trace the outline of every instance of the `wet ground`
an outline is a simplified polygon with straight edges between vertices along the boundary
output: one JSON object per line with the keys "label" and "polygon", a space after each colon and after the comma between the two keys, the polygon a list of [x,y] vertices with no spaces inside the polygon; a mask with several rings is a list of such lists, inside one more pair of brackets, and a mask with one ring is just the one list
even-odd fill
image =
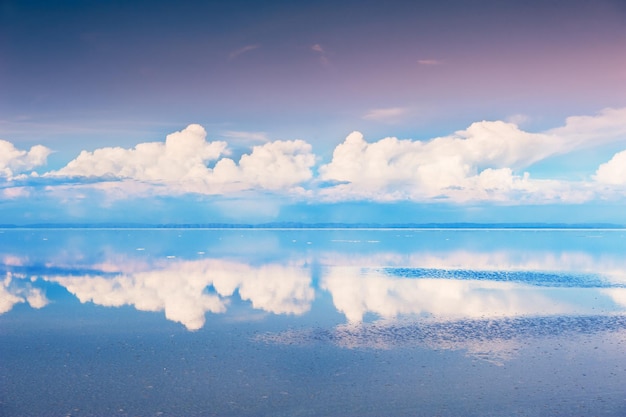
{"label": "wet ground", "polygon": [[626,235],[623,231],[469,230],[2,230],[0,240],[0,416],[390,416],[626,416]]}

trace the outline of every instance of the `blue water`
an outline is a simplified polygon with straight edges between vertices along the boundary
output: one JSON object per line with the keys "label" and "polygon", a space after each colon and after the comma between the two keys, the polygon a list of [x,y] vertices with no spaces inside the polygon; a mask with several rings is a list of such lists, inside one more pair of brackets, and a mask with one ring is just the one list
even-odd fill
{"label": "blue water", "polygon": [[626,232],[617,230],[48,230],[5,230],[0,230],[0,416],[469,416],[626,415]]}

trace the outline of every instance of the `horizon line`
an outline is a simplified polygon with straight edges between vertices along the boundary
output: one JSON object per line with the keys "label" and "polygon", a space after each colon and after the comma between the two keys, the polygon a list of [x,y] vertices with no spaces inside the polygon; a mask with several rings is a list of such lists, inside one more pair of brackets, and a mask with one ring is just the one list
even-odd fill
{"label": "horizon line", "polygon": [[626,230],[626,225],[619,224],[592,222],[570,223],[526,222],[445,222],[415,223],[388,223],[366,222],[347,223],[343,222],[288,222],[246,223],[225,223],[221,222],[209,223],[128,223],[114,222],[82,223],[61,222],[57,223],[5,224],[0,224],[0,230],[27,229],[95,229],[105,230],[109,229],[162,230],[172,229],[205,230],[357,230],[392,230],[396,229],[449,230],[457,229],[462,230],[498,229],[507,230],[599,230]]}

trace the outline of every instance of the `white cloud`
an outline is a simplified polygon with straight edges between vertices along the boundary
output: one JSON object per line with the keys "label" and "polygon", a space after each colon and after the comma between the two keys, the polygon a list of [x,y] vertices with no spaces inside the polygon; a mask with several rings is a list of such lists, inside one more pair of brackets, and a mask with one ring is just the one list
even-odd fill
{"label": "white cloud", "polygon": [[293,141],[276,141],[253,147],[252,153],[241,156],[238,167],[231,159],[226,158],[219,161],[214,167],[214,179],[222,183],[237,183],[239,189],[253,189],[257,187],[270,190],[275,190],[291,188],[302,182],[312,179],[311,169],[315,163],[315,157],[312,152],[311,145],[301,140]]}
{"label": "white cloud", "polygon": [[[141,143],[131,149],[111,147],[81,152],[78,157],[59,170],[44,174],[38,181],[60,195],[81,193],[81,187],[101,190],[110,198],[191,193],[240,196],[244,192],[265,191],[288,193],[299,198],[315,198],[327,201],[358,200],[391,201],[399,200],[464,202],[489,201],[507,204],[579,203],[616,194],[616,187],[626,183],[624,154],[620,153],[599,168],[593,179],[572,181],[534,178],[528,171],[533,164],[550,157],[586,147],[626,141],[626,109],[604,109],[595,116],[569,117],[564,126],[538,133],[524,131],[515,124],[502,121],[482,121],[449,135],[422,141],[389,137],[368,143],[358,131],[352,133],[334,149],[332,161],[319,166],[317,181],[312,182],[316,158],[309,143],[299,140],[269,142],[263,132],[226,131],[221,136],[235,141],[262,142],[236,161],[229,157],[228,143],[221,141],[207,142],[204,127],[193,125],[167,136],[164,142]],[[32,193],[25,171],[44,162],[50,151],[42,146],[33,147],[29,152],[16,150],[9,142],[0,141],[0,176],[25,181],[14,188],[4,188],[0,194],[5,199],[27,198]],[[365,115],[365,119],[393,123],[411,115],[407,107],[373,109]],[[72,184],[57,185],[68,177],[73,177]],[[318,53],[326,53],[319,44],[311,48]],[[304,187],[324,183],[319,189]]]}
{"label": "white cloud", "polygon": [[547,135],[526,133],[518,129],[515,125],[502,122],[481,122],[473,124],[466,130],[447,137],[438,138],[425,142],[387,138],[368,144],[359,132],[353,132],[335,149],[332,161],[320,168],[320,179],[327,181],[337,181],[343,183],[323,191],[330,198],[340,198],[344,195],[354,198],[369,198],[379,200],[411,199],[422,200],[444,195],[467,200],[473,195],[476,199],[485,197],[491,189],[499,195],[511,191],[526,191],[533,186],[527,176],[514,176],[512,169],[528,165],[554,152],[555,142]]}
{"label": "white cloud", "polygon": [[617,109],[609,108],[600,111],[597,115],[591,116],[576,116],[568,117],[564,126],[546,131],[546,133],[562,139],[564,146],[558,151],[563,152],[568,152],[574,149],[601,145],[614,142],[626,142],[626,107]]}
{"label": "white cloud", "polygon": [[55,176],[68,176],[128,178],[149,181],[173,181],[205,175],[209,172],[206,163],[215,160],[226,151],[227,142],[206,142],[206,133],[203,127],[196,125],[189,125],[186,129],[168,135],[165,142],[157,142],[141,143],[133,149],[126,149],[118,147],[110,148],[101,148],[92,152],[82,151],[80,155],[60,170],[49,174]]}
{"label": "white cloud", "polygon": [[603,164],[601,164],[596,172],[594,179],[601,183],[615,185],[626,185],[626,149],[614,155],[611,160]]}
{"label": "white cloud", "polygon": [[38,145],[31,147],[29,151],[19,150],[11,143],[4,140],[0,140],[0,176],[10,180],[17,174],[26,172],[36,167],[44,165],[46,162],[51,150],[44,146]]}
{"label": "white cloud", "polygon": [[[514,124],[501,121],[485,121],[473,123],[466,129],[447,136],[424,141],[402,140],[390,137],[371,143],[366,142],[360,132],[354,132],[335,148],[331,162],[320,167],[320,180],[338,184],[321,191],[322,196],[330,200],[353,199],[369,199],[382,201],[407,200],[426,201],[439,198],[457,202],[476,201],[488,201],[540,203],[559,202],[580,203],[592,198],[600,191],[590,182],[574,182],[532,179],[528,173],[519,171],[545,158],[588,146],[626,140],[626,109],[607,109],[594,116],[568,118],[565,126],[540,133],[525,132]],[[606,180],[610,175],[616,182],[621,166],[618,161],[599,171],[597,178]],[[371,117],[383,117],[385,112],[375,113]],[[388,115],[394,114],[391,108]]]}
{"label": "white cloud", "polygon": [[[312,177],[311,168],[315,162],[310,145],[301,140],[289,141],[276,141],[253,147],[252,152],[241,157],[238,164],[231,159],[222,156],[228,154],[226,141],[207,142],[205,129],[198,125],[190,125],[184,130],[168,135],[165,142],[154,142],[138,144],[134,149],[114,148],[103,148],[90,152],[84,151],[75,159],[61,169],[45,175],[51,177],[94,177],[130,180],[129,186],[134,189],[133,181],[145,181],[161,187],[152,189],[155,193],[172,193],[191,192],[207,194],[218,194],[253,189],[263,189],[275,191],[292,188]],[[208,163],[216,161],[213,169],[209,168]],[[118,183],[113,189],[120,188]]]}
{"label": "white cloud", "polygon": [[510,204],[575,203],[583,203],[594,198],[597,193],[589,182],[571,182],[555,180],[531,179],[530,174],[526,172],[521,175],[515,175],[510,168],[503,168],[497,169],[487,168],[477,175],[467,178],[464,185],[447,189],[442,192],[453,201],[460,203],[474,201],[489,201]]}

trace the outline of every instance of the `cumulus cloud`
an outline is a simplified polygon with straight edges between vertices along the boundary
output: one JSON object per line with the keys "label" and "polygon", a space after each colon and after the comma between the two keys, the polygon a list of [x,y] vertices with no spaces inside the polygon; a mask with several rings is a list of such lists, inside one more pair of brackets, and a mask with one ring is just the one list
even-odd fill
{"label": "cumulus cloud", "polygon": [[32,147],[27,151],[18,149],[10,142],[4,140],[0,140],[0,178],[4,177],[10,181],[15,175],[26,172],[46,163],[47,158],[52,151],[46,147],[41,145],[36,145]]}
{"label": "cumulus cloud", "polygon": [[[516,124],[499,121],[485,121],[473,123],[466,129],[447,136],[424,141],[402,140],[391,136],[368,144],[360,132],[352,132],[344,142],[335,148],[331,162],[320,167],[320,180],[337,185],[323,189],[322,195],[331,200],[343,199],[408,200],[425,201],[435,199],[445,199],[456,202],[477,201],[501,201],[537,203],[546,202],[584,202],[594,197],[596,191],[591,183],[533,179],[528,172],[521,171],[534,163],[554,155],[568,152],[579,148],[626,139],[626,109],[606,109],[596,116],[573,117],[568,119],[564,127],[540,133],[524,132]],[[606,182],[609,176],[616,182],[619,160],[597,173],[597,178]]]}
{"label": "cumulus cloud", "polygon": [[[360,132],[353,132],[333,150],[332,159],[317,169],[318,176],[313,179],[316,158],[311,145],[303,140],[268,141],[264,133],[232,131],[224,132],[221,137],[235,141],[262,142],[236,160],[231,157],[226,141],[207,141],[205,129],[195,124],[167,136],[164,142],[141,143],[133,148],[108,147],[84,152],[61,169],[44,174],[37,183],[58,194],[75,192],[78,196],[82,187],[103,191],[109,198],[152,195],[176,195],[186,193],[239,196],[244,192],[282,193],[304,199],[313,198],[328,201],[362,200],[385,201],[445,201],[457,203],[487,201],[506,204],[579,203],[607,196],[626,183],[624,153],[620,153],[603,165],[587,180],[536,178],[530,174],[533,164],[550,157],[586,147],[626,141],[626,109],[604,109],[595,116],[577,116],[568,118],[564,126],[542,132],[526,132],[514,123],[499,121],[480,121],[449,135],[426,140],[414,140],[389,137],[368,143]],[[0,175],[9,178],[43,163],[50,151],[42,146],[32,148],[29,152],[16,150],[9,142],[0,142]],[[410,114],[406,107],[372,109],[362,118],[390,124]],[[26,198],[32,193],[25,182],[1,189],[0,195],[6,199]],[[319,44],[310,48],[321,55],[326,52]],[[35,177],[28,177],[31,185]]]}
{"label": "cumulus cloud", "polygon": [[622,185],[626,184],[626,149],[614,155],[610,161],[600,165],[594,177],[595,180],[601,183],[613,185]]}
{"label": "cumulus cloud", "polygon": [[138,144],[134,149],[126,149],[118,147],[101,148],[92,152],[82,151],[78,157],[69,163],[64,168],[50,174],[56,176],[66,176],[131,178],[139,180],[154,181],[182,180],[209,173],[207,163],[216,159],[226,152],[227,142],[206,142],[206,131],[199,125],[189,125],[186,129],[168,135],[165,142],[154,142]]}
{"label": "cumulus cloud", "polygon": [[331,199],[343,194],[355,198],[369,198],[379,200],[413,199],[418,200],[429,199],[443,195],[451,196],[464,194],[477,188],[482,191],[493,190],[502,196],[511,191],[526,191],[533,187],[528,176],[514,176],[512,169],[528,165],[554,152],[555,145],[549,136],[538,134],[533,134],[521,131],[515,125],[502,122],[482,122],[472,124],[468,129],[447,137],[438,138],[425,142],[399,139],[390,137],[368,144],[360,132],[353,132],[334,150],[332,162],[319,168],[321,180],[342,183],[323,192]]}
{"label": "cumulus cloud", "polygon": [[[99,275],[71,276],[48,276],[43,279],[62,285],[82,302],[92,302],[99,305],[108,306],[131,305],[141,311],[164,311],[167,319],[181,323],[190,330],[200,329],[204,325],[206,312],[221,313],[226,311],[230,301],[236,291],[243,300],[250,301],[254,308],[277,314],[302,314],[308,310],[314,297],[310,274],[306,268],[298,264],[291,265],[269,264],[256,266],[216,259],[199,261],[175,261],[162,267],[145,270],[136,270],[132,264],[129,272],[122,272],[111,277]],[[114,268],[119,271],[119,265]]]}
{"label": "cumulus cloud", "polygon": [[227,158],[221,159],[215,166],[212,180],[220,184],[233,186],[237,189],[253,189],[259,187],[263,189],[276,190],[293,187],[312,178],[311,169],[315,163],[315,157],[312,152],[311,145],[301,140],[292,141],[276,141],[253,147],[252,153],[242,155],[237,166],[232,159]]}
{"label": "cumulus cloud", "polygon": [[[206,132],[201,125],[190,125],[184,130],[168,135],[165,142],[142,143],[131,149],[117,148],[103,148],[90,152],[84,151],[75,159],[59,170],[45,174],[51,177],[95,177],[148,182],[165,186],[165,192],[193,192],[205,194],[218,194],[253,189],[263,189],[275,191],[291,188],[312,177],[311,168],[316,161],[310,145],[301,140],[287,141],[276,141],[253,147],[252,152],[241,157],[238,164],[231,159],[223,156],[228,154],[227,143],[222,141],[206,142]],[[214,168],[208,167],[214,162]]]}

